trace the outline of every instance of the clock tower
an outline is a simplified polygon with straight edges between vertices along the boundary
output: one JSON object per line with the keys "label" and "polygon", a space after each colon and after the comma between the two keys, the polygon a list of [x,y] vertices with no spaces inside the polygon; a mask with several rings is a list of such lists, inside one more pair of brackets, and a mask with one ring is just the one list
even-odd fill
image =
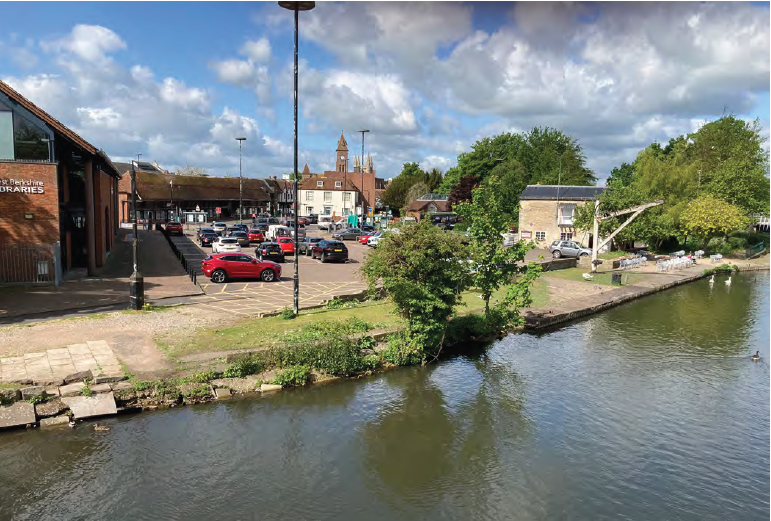
{"label": "clock tower", "polygon": [[344,172],[348,171],[348,150],[347,143],[345,139],[342,130],[341,135],[337,147],[336,154],[335,171],[340,172]]}

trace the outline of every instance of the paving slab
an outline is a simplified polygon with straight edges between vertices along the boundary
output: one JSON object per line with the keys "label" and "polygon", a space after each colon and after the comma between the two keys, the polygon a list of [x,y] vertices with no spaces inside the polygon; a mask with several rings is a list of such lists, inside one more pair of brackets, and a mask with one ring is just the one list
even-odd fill
{"label": "paving slab", "polygon": [[47,387],[45,390],[45,394],[51,396],[56,396],[56,397],[60,396],[59,387],[57,386],[50,386],[52,387]]}
{"label": "paving slab", "polygon": [[93,373],[89,370],[84,371],[77,371],[65,376],[64,379],[65,384],[81,381],[93,378]]}
{"label": "paving slab", "polygon": [[68,345],[67,348],[71,356],[76,355],[83,354],[91,356],[91,352],[88,344],[82,343],[84,344],[76,344]]}
{"label": "paving slab", "polygon": [[80,419],[117,414],[117,409],[114,397],[112,391],[107,393],[98,394],[88,397],[81,396],[63,397],[61,399],[72,411],[75,418]]}
{"label": "paving slab", "polygon": [[76,396],[80,395],[83,388],[85,388],[85,383],[81,382],[74,383],[62,386],[59,387],[59,392],[61,397]]}
{"label": "paving slab", "polygon": [[35,404],[35,413],[38,418],[46,418],[54,416],[66,411],[68,408],[59,398],[44,402],[46,403]]}
{"label": "paving slab", "polygon": [[42,396],[46,389],[42,386],[34,386],[32,387],[27,387],[20,389],[21,393],[22,399],[27,400],[35,396]]}
{"label": "paving slab", "polygon": [[17,427],[35,423],[36,421],[34,404],[27,402],[17,402],[8,406],[0,406],[0,428]]}
{"label": "paving slab", "polygon": [[121,372],[111,372],[107,374],[102,374],[94,377],[94,383],[97,384],[119,382],[126,379],[126,375]]}
{"label": "paving slab", "polygon": [[95,393],[101,393],[113,391],[109,383],[98,383],[100,384],[93,385],[89,388]]}
{"label": "paving slab", "polygon": [[40,428],[48,428],[56,426],[63,426],[68,425],[70,420],[69,416],[66,415],[62,416],[58,416],[46,418],[40,420]]}
{"label": "paving slab", "polygon": [[228,398],[232,396],[231,390],[227,388],[217,388],[213,390],[217,399],[221,399]]}
{"label": "paving slab", "polygon": [[113,391],[116,391],[133,388],[133,384],[129,382],[125,381],[117,381],[119,382],[111,383],[111,387]]}
{"label": "paving slab", "polygon": [[0,389],[0,401],[14,401],[22,398],[19,389]]}

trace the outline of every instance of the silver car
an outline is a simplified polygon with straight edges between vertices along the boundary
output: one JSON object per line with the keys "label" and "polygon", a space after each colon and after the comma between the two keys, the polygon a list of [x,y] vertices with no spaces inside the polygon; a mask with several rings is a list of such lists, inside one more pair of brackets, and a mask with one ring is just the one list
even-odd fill
{"label": "silver car", "polygon": [[217,222],[213,223],[212,228],[214,232],[221,236],[222,236],[227,228],[227,224],[223,222]]}
{"label": "silver car", "polygon": [[559,240],[557,241],[553,241],[549,249],[549,251],[555,259],[563,257],[576,258],[592,255],[592,249],[584,248],[574,241],[567,241]]}

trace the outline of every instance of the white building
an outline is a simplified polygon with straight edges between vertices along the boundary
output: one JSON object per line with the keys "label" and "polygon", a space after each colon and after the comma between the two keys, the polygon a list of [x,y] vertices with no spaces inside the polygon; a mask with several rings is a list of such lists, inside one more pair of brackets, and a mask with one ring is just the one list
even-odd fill
{"label": "white building", "polygon": [[322,215],[347,216],[360,213],[360,200],[359,191],[350,179],[346,180],[326,177],[322,175],[312,175],[302,180],[299,187],[299,194],[300,200],[299,209],[300,215],[309,215],[313,214]]}

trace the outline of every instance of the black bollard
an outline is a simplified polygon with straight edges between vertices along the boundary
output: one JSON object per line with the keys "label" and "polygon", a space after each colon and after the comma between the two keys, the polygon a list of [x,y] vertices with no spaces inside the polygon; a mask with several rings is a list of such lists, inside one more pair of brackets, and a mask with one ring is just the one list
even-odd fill
{"label": "black bollard", "polygon": [[130,309],[135,310],[141,310],[144,305],[144,297],[143,278],[140,272],[134,271],[130,277]]}

